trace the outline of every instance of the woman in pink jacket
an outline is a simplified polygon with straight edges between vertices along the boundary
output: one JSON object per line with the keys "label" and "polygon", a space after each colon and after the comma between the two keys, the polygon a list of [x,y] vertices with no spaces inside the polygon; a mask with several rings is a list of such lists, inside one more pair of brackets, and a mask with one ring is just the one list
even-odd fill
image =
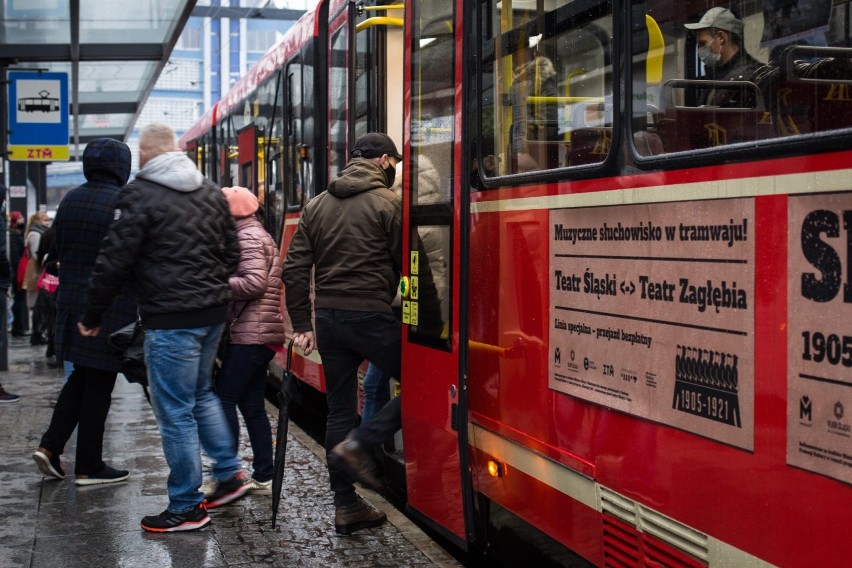
{"label": "woman in pink jacket", "polygon": [[237,406],[244,418],[253,452],[253,473],[250,492],[266,494],[271,493],[271,481],[273,474],[272,435],[268,417],[264,407],[264,395],[268,364],[275,354],[274,349],[284,343],[284,326],[280,308],[282,284],[281,279],[281,260],[274,242],[255,215],[258,208],[258,200],[248,189],[241,187],[227,187],[222,189],[227,198],[232,215],[235,219],[240,247],[240,259],[237,271],[230,276],[231,301],[228,320],[231,327],[231,337],[216,382],[216,388],[236,443],[239,438],[239,425],[236,412]]}

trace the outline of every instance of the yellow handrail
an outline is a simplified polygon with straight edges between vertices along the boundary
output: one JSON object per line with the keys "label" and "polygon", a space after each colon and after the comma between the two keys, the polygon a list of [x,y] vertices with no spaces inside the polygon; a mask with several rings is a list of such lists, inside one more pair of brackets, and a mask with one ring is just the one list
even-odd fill
{"label": "yellow handrail", "polygon": [[531,103],[568,103],[591,102],[604,102],[604,97],[580,96],[541,96],[527,95],[527,101]]}
{"label": "yellow handrail", "polygon": [[391,27],[403,28],[404,22],[403,18],[379,17],[372,17],[374,18],[369,18],[359,23],[355,27],[357,33],[369,27],[384,25]]}
{"label": "yellow handrail", "polygon": [[386,5],[378,6],[362,6],[358,9],[365,11],[372,11],[389,10],[404,9],[404,2],[399,4]]}
{"label": "yellow handrail", "polygon": [[648,30],[649,42],[647,59],[646,60],[646,82],[649,84],[657,84],[662,81],[663,71],[663,62],[665,47],[665,42],[660,28],[654,18],[646,14],[646,26]]}

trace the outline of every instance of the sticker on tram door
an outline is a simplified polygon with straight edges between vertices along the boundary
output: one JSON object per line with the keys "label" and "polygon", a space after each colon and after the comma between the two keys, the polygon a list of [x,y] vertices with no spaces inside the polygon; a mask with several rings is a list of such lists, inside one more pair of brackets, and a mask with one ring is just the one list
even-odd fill
{"label": "sticker on tram door", "polygon": [[415,275],[419,274],[419,252],[413,249],[410,253],[410,274]]}

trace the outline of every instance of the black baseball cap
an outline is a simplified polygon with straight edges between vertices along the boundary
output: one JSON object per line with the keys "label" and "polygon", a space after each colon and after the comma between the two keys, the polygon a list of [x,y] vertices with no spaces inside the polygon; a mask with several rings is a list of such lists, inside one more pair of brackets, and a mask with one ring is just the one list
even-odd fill
{"label": "black baseball cap", "polygon": [[372,132],[363,135],[357,140],[351,153],[352,157],[359,157],[371,159],[380,157],[386,154],[402,161],[403,157],[398,151],[392,139],[383,133]]}

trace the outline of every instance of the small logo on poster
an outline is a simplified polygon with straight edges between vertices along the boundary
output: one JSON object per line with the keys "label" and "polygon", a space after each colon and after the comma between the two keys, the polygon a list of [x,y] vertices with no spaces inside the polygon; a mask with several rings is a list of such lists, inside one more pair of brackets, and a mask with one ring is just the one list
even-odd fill
{"label": "small logo on poster", "polygon": [[812,403],[810,399],[807,395],[803,395],[800,400],[800,405],[799,412],[801,420],[807,420],[808,422],[812,421]]}

